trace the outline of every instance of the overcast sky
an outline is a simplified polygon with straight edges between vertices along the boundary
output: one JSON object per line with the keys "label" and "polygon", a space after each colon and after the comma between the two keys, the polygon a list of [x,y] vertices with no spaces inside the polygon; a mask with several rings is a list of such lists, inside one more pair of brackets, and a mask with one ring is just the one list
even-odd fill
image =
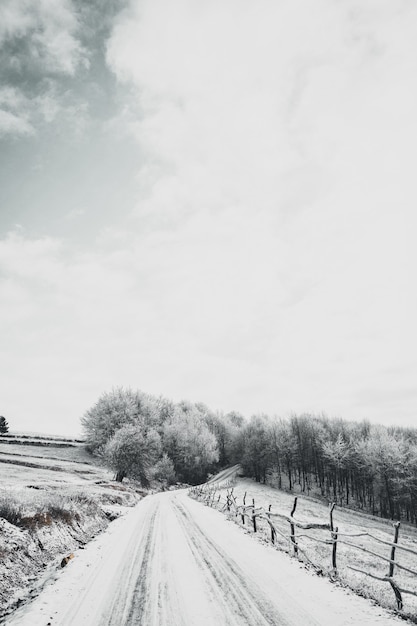
{"label": "overcast sky", "polygon": [[200,401],[217,410],[285,415],[305,411],[389,424],[414,425],[417,413],[417,302],[416,289],[417,3],[412,0],[209,0],[3,0],[0,9],[0,411],[13,429],[71,434],[80,431],[79,419],[103,392],[120,385],[172,398]]}

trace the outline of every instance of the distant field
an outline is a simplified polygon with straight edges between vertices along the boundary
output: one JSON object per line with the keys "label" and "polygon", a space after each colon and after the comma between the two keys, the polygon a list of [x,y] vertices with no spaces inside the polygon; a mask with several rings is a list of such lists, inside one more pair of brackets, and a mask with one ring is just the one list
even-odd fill
{"label": "distant field", "polygon": [[32,445],[34,442],[28,442],[24,445],[6,442],[0,439],[0,455],[13,455],[25,457],[30,457],[48,459],[57,459],[57,460],[97,464],[97,462],[85,449],[84,445],[79,444],[68,447],[54,447],[50,445],[46,446]]}
{"label": "distant field", "polygon": [[84,443],[84,440],[80,437],[71,437],[55,435],[51,434],[39,433],[32,432],[32,433],[25,432],[25,433],[16,432],[16,431],[0,435],[2,437],[8,439],[12,438],[19,439],[28,440],[26,439],[35,440],[51,441],[55,442],[59,441],[61,442],[80,443]]}
{"label": "distant field", "polygon": [[96,459],[86,451],[84,444],[74,440],[70,442],[59,437],[46,436],[42,438],[25,434],[9,435],[0,438],[0,483],[2,487],[8,489],[38,486],[45,488],[56,489],[65,485],[82,488],[96,489],[95,484],[110,481],[113,477],[113,473],[106,468],[100,466]]}
{"label": "distant field", "polygon": [[0,437],[0,480],[3,487],[24,487],[28,484],[36,484],[53,488],[67,484],[83,486],[86,480],[90,483],[102,480],[110,480],[113,474],[105,468],[100,466],[95,458],[86,451],[84,444],[75,441],[71,442],[65,441],[58,437],[54,438],[50,437],[41,439],[27,435],[12,436]]}

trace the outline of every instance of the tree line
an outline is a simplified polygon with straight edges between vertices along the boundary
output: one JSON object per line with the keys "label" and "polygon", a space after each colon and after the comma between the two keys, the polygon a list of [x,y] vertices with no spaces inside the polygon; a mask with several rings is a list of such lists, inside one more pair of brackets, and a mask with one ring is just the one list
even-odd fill
{"label": "tree line", "polygon": [[351,422],[341,419],[330,419],[325,416],[295,415],[286,420],[264,416],[252,417],[241,433],[241,462],[247,474],[259,481],[273,483],[279,488],[323,497],[340,505],[350,506],[384,517],[417,523],[417,430],[409,428],[387,427],[371,424],[367,421]]}
{"label": "tree line", "polygon": [[204,482],[208,475],[230,464],[241,463],[246,476],[288,491],[319,496],[343,506],[350,506],[384,517],[417,523],[417,429],[395,427],[389,428],[364,421],[356,422],[329,418],[323,415],[294,415],[287,419],[256,414],[247,420],[237,412],[214,412],[202,403],[181,402],[175,403],[165,398],[125,389],[116,389],[102,395],[93,407],[87,411],[82,420],[89,450],[100,457],[115,470],[117,481],[131,476],[147,486],[153,478],[170,484],[178,481],[193,484]]}

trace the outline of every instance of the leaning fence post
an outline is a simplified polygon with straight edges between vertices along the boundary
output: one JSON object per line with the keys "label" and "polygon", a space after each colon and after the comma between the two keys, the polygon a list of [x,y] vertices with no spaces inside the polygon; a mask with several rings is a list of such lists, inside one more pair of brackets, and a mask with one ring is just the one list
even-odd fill
{"label": "leaning fence post", "polygon": [[[290,537],[291,541],[293,545],[294,554],[298,556],[298,547],[297,542],[295,536],[295,526],[293,522],[293,521],[290,521],[291,536]],[[295,497],[293,506],[292,510],[290,514],[290,519],[292,520],[297,506],[297,497]]]}
{"label": "leaning fence post", "polygon": [[[275,541],[275,531],[272,525],[270,525],[271,531],[271,541],[274,545]],[[272,505],[270,504],[268,508],[268,518],[270,521],[270,514]]]}
{"label": "leaning fence post", "polygon": [[235,517],[237,517],[238,513],[238,507],[236,499],[234,495],[233,494],[233,487],[230,496],[231,494],[231,504],[233,504],[235,511]]}
{"label": "leaning fence post", "polygon": [[255,511],[255,499],[252,500],[253,508],[252,515],[253,525],[253,529],[256,534],[257,530],[256,520]]}
{"label": "leaning fence post", "polygon": [[[391,551],[391,562],[389,566],[389,576],[392,577],[394,573],[394,569],[395,553],[396,546],[394,545],[393,544]],[[399,530],[400,526],[400,522],[396,522],[393,524],[394,528],[394,539],[393,543],[396,544],[398,543]]]}
{"label": "leaning fence post", "polygon": [[400,527],[400,522],[394,522],[394,539],[392,547],[391,552],[388,578],[389,576],[389,581],[396,597],[397,607],[400,611],[403,607],[402,597],[400,590],[392,578],[394,573],[395,557],[396,544],[398,544],[399,531]]}

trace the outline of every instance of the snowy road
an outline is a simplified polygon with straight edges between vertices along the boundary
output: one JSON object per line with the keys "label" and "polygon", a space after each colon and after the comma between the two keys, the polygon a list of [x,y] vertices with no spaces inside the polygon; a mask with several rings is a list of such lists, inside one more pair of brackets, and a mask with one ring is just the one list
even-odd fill
{"label": "snowy road", "polygon": [[43,591],[32,604],[20,608],[7,624],[25,626],[123,626],[128,625],[159,626],[261,626],[358,625],[386,626],[401,623],[398,619],[362,599],[342,591],[327,580],[313,575],[287,556],[257,542],[219,513],[190,499],[184,490],[148,496],[126,516],[113,522],[109,530],[92,542],[61,572],[57,581]]}

